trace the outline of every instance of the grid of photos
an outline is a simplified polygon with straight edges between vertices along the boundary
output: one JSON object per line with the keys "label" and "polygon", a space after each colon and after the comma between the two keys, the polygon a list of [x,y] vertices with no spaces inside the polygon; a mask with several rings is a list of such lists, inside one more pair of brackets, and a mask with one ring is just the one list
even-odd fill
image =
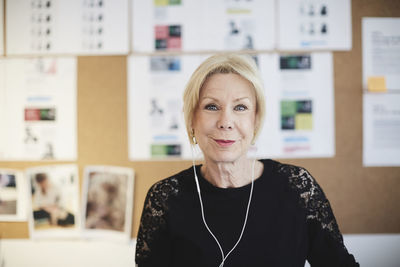
{"label": "grid of photos", "polygon": [[329,10],[327,3],[322,2],[318,0],[319,1],[311,1],[307,0],[309,1],[304,1],[300,3],[299,13],[300,17],[300,26],[299,30],[302,35],[308,37],[316,36],[321,37],[328,35],[328,25],[327,21]]}
{"label": "grid of photos", "polygon": [[21,221],[26,220],[26,189],[26,184],[24,183],[23,174],[22,172],[16,170],[4,169],[0,169],[0,221]]}
{"label": "grid of photos", "polygon": [[83,200],[83,209],[82,227],[84,236],[90,238],[107,238],[119,241],[129,241],[131,233],[131,226],[133,202],[134,173],[132,169],[112,166],[87,166],[84,171]]}
{"label": "grid of photos", "polygon": [[312,100],[282,100],[280,105],[281,109],[281,130],[313,130],[312,107]]}
{"label": "grid of photos", "polygon": [[84,15],[82,17],[82,46],[84,50],[102,50],[104,46],[104,27],[105,29],[104,20],[105,16],[104,5],[104,0],[99,0],[97,1],[83,1],[83,11]]}
{"label": "grid of photos", "polygon": [[6,29],[7,55],[39,55],[52,54],[56,55],[61,54],[73,55],[80,54],[127,54],[129,51],[129,32],[128,28],[129,20],[129,0],[78,0],[74,1],[64,0],[20,0],[16,1],[7,1],[6,9],[5,13],[10,14],[6,18]]}
{"label": "grid of photos", "polygon": [[79,224],[77,223],[79,219],[79,188],[78,169],[76,165],[53,165],[27,169],[26,176],[29,181],[29,186],[31,193],[30,224],[31,238],[52,237],[77,237],[79,234]]}
{"label": "grid of photos", "polygon": [[52,29],[54,17],[54,1],[48,0],[44,1],[40,0],[32,0],[31,3],[31,51],[51,51],[53,47],[53,34]]}
{"label": "grid of photos", "polygon": [[181,27],[181,25],[156,25],[155,28],[155,49],[158,50],[181,50],[182,48]]}
{"label": "grid of photos", "polygon": [[24,171],[5,169],[0,169],[0,221],[24,221],[28,220],[30,236],[33,239],[79,238],[80,237],[129,242],[131,237],[134,179],[134,169],[111,166],[86,166],[82,194],[82,205],[80,205],[78,166],[73,164],[58,164],[29,168]]}

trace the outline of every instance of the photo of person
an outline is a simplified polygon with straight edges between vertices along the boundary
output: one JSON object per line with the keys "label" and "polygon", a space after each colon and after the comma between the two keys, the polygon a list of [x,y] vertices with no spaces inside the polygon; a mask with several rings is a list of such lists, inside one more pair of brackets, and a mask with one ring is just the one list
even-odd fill
{"label": "photo of person", "polygon": [[34,175],[33,182],[35,185],[33,189],[33,202],[35,209],[33,212],[33,216],[35,221],[35,225],[37,226],[41,225],[44,219],[46,224],[63,226],[74,225],[75,222],[74,215],[69,212],[65,209],[64,195],[60,187],[50,180],[48,173],[38,173]]}
{"label": "photo of person", "polygon": [[0,221],[21,221],[26,220],[26,200],[24,192],[26,187],[24,183],[22,173],[16,170],[4,169],[0,169]]}
{"label": "photo of person", "polygon": [[87,166],[85,170],[83,196],[83,221],[82,225],[88,237],[92,237],[96,236],[129,239],[130,235],[132,213],[133,177],[133,170],[128,168],[105,166]]}
{"label": "photo of person", "polygon": [[79,205],[78,183],[77,167],[74,165],[56,165],[54,166],[40,167],[28,169],[28,178],[30,182],[31,198],[31,228],[33,236],[50,235],[56,234],[55,236],[66,234],[71,231],[78,230],[77,218]]}

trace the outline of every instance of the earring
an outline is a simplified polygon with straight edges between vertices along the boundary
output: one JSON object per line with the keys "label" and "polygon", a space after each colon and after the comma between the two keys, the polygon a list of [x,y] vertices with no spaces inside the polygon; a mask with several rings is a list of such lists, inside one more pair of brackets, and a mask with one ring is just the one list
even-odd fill
{"label": "earring", "polygon": [[192,139],[193,144],[197,144],[197,141],[194,134],[194,129],[191,129],[191,133]]}
{"label": "earring", "polygon": [[253,137],[251,142],[251,146],[252,144],[254,146],[256,142],[256,135],[254,132]]}

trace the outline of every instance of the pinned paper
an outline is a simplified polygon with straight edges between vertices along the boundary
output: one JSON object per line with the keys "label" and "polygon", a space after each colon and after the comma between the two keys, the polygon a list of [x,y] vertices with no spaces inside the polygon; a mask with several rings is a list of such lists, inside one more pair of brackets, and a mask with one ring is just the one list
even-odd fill
{"label": "pinned paper", "polygon": [[384,76],[372,76],[367,78],[367,90],[370,92],[387,92],[386,81]]}

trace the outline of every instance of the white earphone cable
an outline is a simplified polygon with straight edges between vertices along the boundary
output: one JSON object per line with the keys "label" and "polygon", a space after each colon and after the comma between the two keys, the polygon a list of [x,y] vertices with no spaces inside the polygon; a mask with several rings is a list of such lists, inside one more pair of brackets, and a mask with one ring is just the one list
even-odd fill
{"label": "white earphone cable", "polygon": [[255,159],[253,160],[252,169],[252,176],[250,193],[245,216],[244,223],[242,228],[241,233],[237,241],[230,251],[228,252],[226,256],[225,255],[219,241],[218,240],[209,227],[206,221],[205,217],[203,204],[202,200],[200,187],[197,175],[195,165],[194,152],[194,148],[192,145],[192,162],[195,180],[200,203],[201,211],[203,222],[206,228],[216,242],[220,250],[222,258],[222,261],[219,267],[223,267],[224,264],[229,255],[232,253],[239,243],[240,242],[244,232],[247,223],[248,215],[252,198],[253,190],[254,186],[255,166]]}

